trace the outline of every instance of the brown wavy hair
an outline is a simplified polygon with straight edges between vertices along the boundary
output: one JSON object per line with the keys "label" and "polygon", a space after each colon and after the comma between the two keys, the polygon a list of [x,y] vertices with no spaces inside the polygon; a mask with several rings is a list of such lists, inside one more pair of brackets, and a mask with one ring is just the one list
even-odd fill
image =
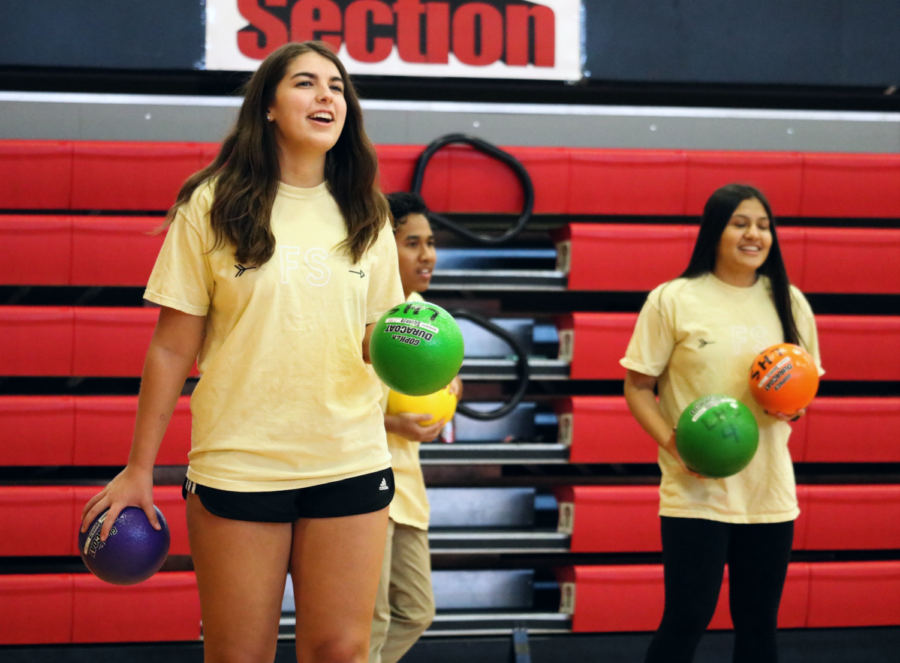
{"label": "brown wavy hair", "polygon": [[325,180],[345,220],[347,238],[339,245],[348,249],[355,264],[375,240],[381,228],[390,215],[388,203],[379,188],[377,155],[365,132],[359,99],[345,68],[334,52],[322,41],[308,41],[283,45],[267,57],[243,88],[244,100],[235,124],[222,143],[218,155],[212,163],[186,180],[166,218],[164,228],[173,222],[181,206],[187,203],[196,189],[207,182],[215,182],[215,192],[209,215],[216,242],[214,248],[232,245],[239,264],[261,266],[273,256],[276,242],[270,219],[281,176],[274,130],[265,116],[274,100],[277,86],[284,77],[291,62],[302,54],[315,53],[335,64],[342,78],[348,115],[338,141],[326,155]]}

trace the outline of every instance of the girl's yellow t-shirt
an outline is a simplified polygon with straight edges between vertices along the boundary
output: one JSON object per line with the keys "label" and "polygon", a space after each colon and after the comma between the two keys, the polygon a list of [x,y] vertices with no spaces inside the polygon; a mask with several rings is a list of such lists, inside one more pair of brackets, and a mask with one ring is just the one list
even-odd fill
{"label": "girl's yellow t-shirt", "polygon": [[[621,366],[658,379],[659,406],[666,422],[674,428],[682,411],[696,399],[713,393],[735,397],[751,409],[759,426],[759,446],[753,460],[741,473],[722,479],[696,478],[684,472],[675,458],[660,448],[658,459],[662,472],[659,515],[699,518],[732,523],[770,523],[794,520],[799,514],[793,467],[788,448],[791,426],[766,415],[749,392],[749,370],[755,356],[764,349],[785,340],[772,298],[768,278],[761,276],[751,288],[730,286],[710,273],[696,278],[680,278],[653,289],[645,302]],[[811,354],[821,373],[817,333],[812,310],[802,293],[792,286],[791,293],[794,316],[803,347]]]}
{"label": "girl's yellow t-shirt", "polygon": [[201,377],[190,401],[193,419],[188,478],[203,486],[241,492],[271,491],[308,487],[378,471],[391,466],[380,407],[381,385],[361,356],[365,325],[376,322],[383,312],[403,301],[395,242],[388,221],[367,253],[356,265],[340,244],[347,236],[344,219],[325,183],[307,190],[280,184],[270,219],[276,242],[274,257],[260,267],[238,264],[231,246],[215,248],[208,213],[214,194],[211,185],[200,186],[170,227],[145,292],[145,299],[189,314],[206,317],[206,333],[198,359]]}

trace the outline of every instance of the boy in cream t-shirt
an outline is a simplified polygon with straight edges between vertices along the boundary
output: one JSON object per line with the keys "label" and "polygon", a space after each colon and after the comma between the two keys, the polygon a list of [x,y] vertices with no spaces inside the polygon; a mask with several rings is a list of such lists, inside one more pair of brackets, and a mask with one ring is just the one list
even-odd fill
{"label": "boy in cream t-shirt", "polygon": [[[419,443],[433,441],[447,422],[440,420],[428,427],[419,423],[432,419],[430,414],[384,414],[384,419],[395,482],[395,495],[391,504],[388,534],[370,641],[369,663],[395,663],[408,651],[432,622],[435,610],[431,581],[430,553],[428,543],[429,507],[419,457]],[[407,301],[423,301],[420,293],[428,289],[436,257],[433,234],[426,215],[427,209],[424,202],[417,194],[397,193],[387,195],[396,224],[395,234],[402,285]],[[460,398],[462,388],[461,381],[456,377],[450,389]],[[381,408],[386,409],[389,391],[385,385]]]}

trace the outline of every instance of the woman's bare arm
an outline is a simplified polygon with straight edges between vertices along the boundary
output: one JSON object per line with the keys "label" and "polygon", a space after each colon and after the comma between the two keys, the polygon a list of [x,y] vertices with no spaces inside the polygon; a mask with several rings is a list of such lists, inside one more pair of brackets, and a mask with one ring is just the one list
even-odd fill
{"label": "woman's bare arm", "polygon": [[375,323],[366,325],[364,337],[362,345],[362,354],[364,362],[371,364],[370,351],[370,341],[374,329]]}
{"label": "woman's bare arm", "polygon": [[674,431],[669,427],[662,415],[654,390],[658,378],[633,371],[628,369],[625,380],[624,393],[629,409],[637,422],[656,442],[660,447],[679,461],[686,472],[696,476],[700,476],[686,467],[681,459],[676,447]]}
{"label": "woman's bare arm", "polygon": [[101,513],[108,508],[110,512],[103,526],[101,538],[105,540],[110,528],[121,510],[128,506],[137,506],[143,509],[151,523],[159,529],[152,499],[152,470],[159,447],[183,387],[201,347],[205,328],[205,317],[186,314],[163,306],[146,357],[143,372],[134,434],[127,467],[85,505],[82,516],[82,532]]}

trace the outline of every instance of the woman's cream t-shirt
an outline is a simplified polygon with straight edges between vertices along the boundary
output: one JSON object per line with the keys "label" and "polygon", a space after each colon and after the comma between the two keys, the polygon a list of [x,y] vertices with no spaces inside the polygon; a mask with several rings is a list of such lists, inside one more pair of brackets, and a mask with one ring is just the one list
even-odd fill
{"label": "woman's cream t-shirt", "polygon": [[201,377],[191,399],[193,426],[188,478],[202,486],[241,492],[270,491],[307,487],[370,473],[390,466],[380,403],[381,384],[361,358],[365,325],[376,322],[383,312],[403,301],[395,242],[388,222],[362,259],[356,265],[340,244],[347,236],[343,216],[325,183],[309,190],[280,184],[270,220],[276,243],[274,256],[260,268],[238,264],[231,246],[215,248],[208,215],[213,195],[211,186],[200,186],[170,227],[145,292],[145,299],[189,314],[206,317],[206,334],[198,360]]}
{"label": "woman's cream t-shirt", "polygon": [[[674,428],[681,412],[700,396],[722,394],[734,397],[749,407],[758,422],[760,435],[757,453],[745,470],[724,479],[696,478],[684,472],[675,458],[660,448],[658,459],[663,474],[660,489],[660,516],[700,518],[731,523],[770,523],[794,520],[799,514],[793,468],[787,444],[792,427],[765,414],[749,392],[749,369],[757,353],[783,341],[783,332],[771,296],[769,280],[761,276],[750,289],[730,286],[709,273],[697,278],[673,280],[651,291],[638,319],[634,333],[621,364],[627,369],[658,378],[659,405],[665,421]],[[815,321],[808,303],[800,291],[791,286],[794,316],[803,347],[810,353],[821,370]]]}

